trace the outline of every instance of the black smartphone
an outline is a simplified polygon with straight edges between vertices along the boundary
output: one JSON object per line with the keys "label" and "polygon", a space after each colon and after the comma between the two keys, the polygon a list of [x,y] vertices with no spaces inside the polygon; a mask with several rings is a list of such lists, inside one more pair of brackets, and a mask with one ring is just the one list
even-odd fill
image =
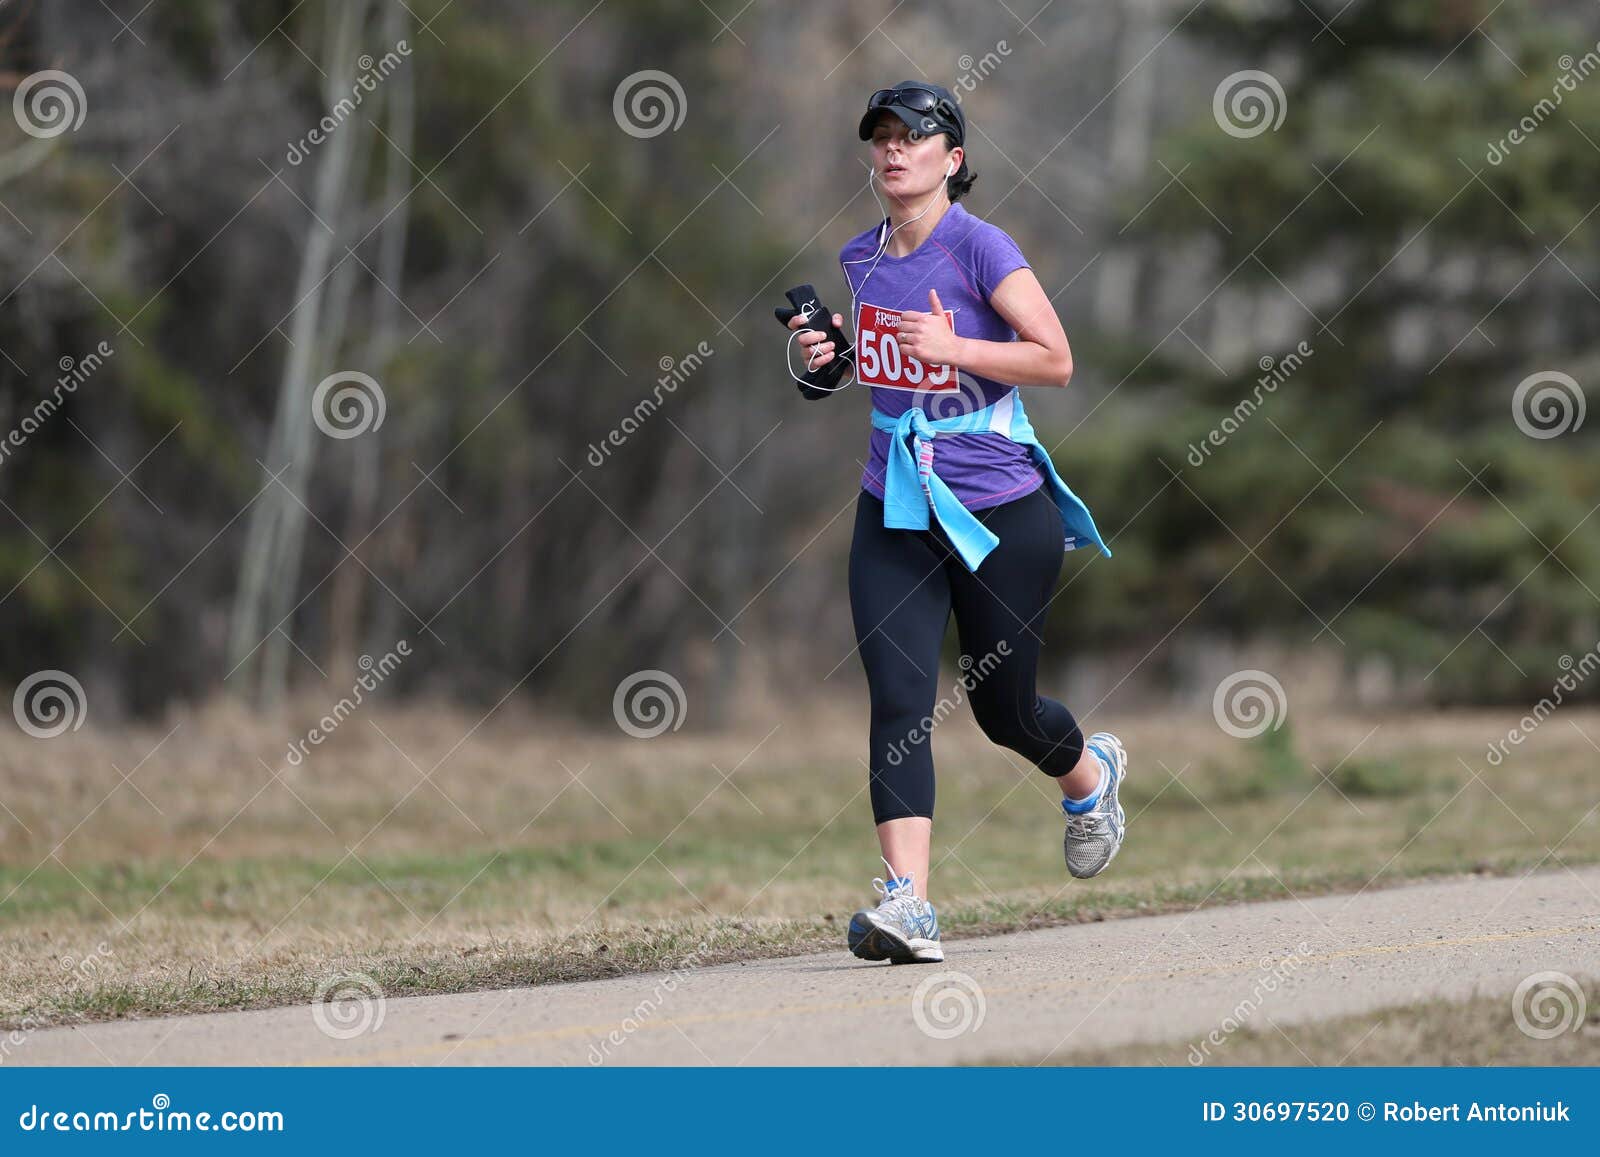
{"label": "black smartphone", "polygon": [[774,310],[774,317],[787,329],[790,321],[798,315],[807,318],[806,330],[821,331],[834,346],[834,358],[825,365],[804,374],[797,386],[804,397],[812,401],[837,392],[839,381],[848,369],[853,368],[853,346],[841,330],[832,323],[833,313],[825,307],[813,286],[805,284],[787,290],[785,295],[791,304],[789,308],[779,307]]}

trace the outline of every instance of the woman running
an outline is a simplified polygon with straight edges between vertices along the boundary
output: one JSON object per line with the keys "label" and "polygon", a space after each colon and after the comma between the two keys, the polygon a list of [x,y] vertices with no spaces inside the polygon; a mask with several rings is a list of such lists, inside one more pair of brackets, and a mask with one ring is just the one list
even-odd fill
{"label": "woman running", "polygon": [[908,80],[871,96],[858,135],[870,143],[872,179],[889,199],[888,219],[847,242],[839,257],[851,292],[855,347],[840,351],[801,316],[790,321],[812,371],[839,357],[853,361],[856,381],[872,388],[872,429],[850,556],[849,587],[855,632],[871,695],[870,798],[888,878],[872,880],[881,902],[852,916],[846,943],[858,958],[898,963],[943,961],[937,917],[926,893],[935,789],[928,729],[936,698],[942,640],[953,611],[959,632],[964,686],[984,734],[1057,780],[1064,798],[1066,863],[1073,877],[1089,878],[1106,869],[1123,841],[1125,814],[1117,799],[1128,758],[1113,734],[1084,735],[1067,707],[1036,692],[1035,679],[1045,615],[1066,549],[1092,545],[1110,556],[1084,504],[1063,484],[1026,418],[1018,386],[1065,387],[1072,373],[1071,351],[1053,305],[1012,238],[957,204],[975,181],[965,158],[965,114],[947,88]]}

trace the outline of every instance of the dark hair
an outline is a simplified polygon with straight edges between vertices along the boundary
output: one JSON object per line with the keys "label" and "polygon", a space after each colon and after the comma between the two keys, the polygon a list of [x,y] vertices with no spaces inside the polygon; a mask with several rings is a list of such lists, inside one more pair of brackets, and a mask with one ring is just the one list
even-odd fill
{"label": "dark hair", "polygon": [[[946,180],[947,196],[952,203],[959,201],[972,187],[976,179],[976,174],[970,171],[964,153],[962,162],[957,172]],[[947,151],[954,149],[958,144],[953,133],[947,132],[941,134],[947,142]]]}

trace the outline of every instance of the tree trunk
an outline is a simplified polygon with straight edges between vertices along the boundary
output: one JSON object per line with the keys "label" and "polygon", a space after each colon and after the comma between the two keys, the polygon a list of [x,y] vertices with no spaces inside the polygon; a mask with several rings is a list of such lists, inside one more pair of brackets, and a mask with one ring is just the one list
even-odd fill
{"label": "tree trunk", "polygon": [[[296,305],[290,323],[289,344],[265,465],[269,471],[283,470],[280,478],[263,492],[252,508],[230,632],[229,661],[242,691],[260,705],[270,704],[284,693],[294,591],[303,550],[306,513],[296,496],[304,496],[316,450],[308,403],[328,353],[337,348],[339,334],[322,332],[324,287],[333,262],[352,159],[359,136],[355,125],[345,125],[322,144],[295,297]],[[367,0],[330,5],[326,58],[328,108],[350,94],[361,32],[366,22]]]}
{"label": "tree trunk", "polygon": [[[1150,47],[1155,26],[1155,0],[1123,0],[1121,33],[1118,39],[1116,77],[1126,77],[1112,98],[1110,136],[1108,148],[1108,192],[1113,198],[1142,178],[1148,165],[1153,122],[1153,108],[1158,68],[1137,63]],[[1115,244],[1115,239],[1099,265],[1094,317],[1100,328],[1123,334],[1132,328],[1137,318],[1137,297],[1143,250],[1141,246]]]}
{"label": "tree trunk", "polygon": [[[385,82],[383,111],[387,114],[389,142],[374,133],[374,147],[387,155],[383,207],[399,205],[387,216],[379,234],[379,252],[369,337],[362,363],[382,382],[399,338],[397,297],[402,293],[409,199],[405,197],[414,128],[414,88],[410,67],[402,67]],[[379,490],[381,431],[373,430],[353,440],[347,514],[342,537],[356,554],[342,562],[333,578],[330,600],[329,670],[340,684],[354,677],[356,657],[361,645],[363,613],[367,582],[361,561],[377,553],[363,542],[372,524]],[[384,14],[384,44],[394,45],[407,36],[410,15],[404,6],[392,3]]]}

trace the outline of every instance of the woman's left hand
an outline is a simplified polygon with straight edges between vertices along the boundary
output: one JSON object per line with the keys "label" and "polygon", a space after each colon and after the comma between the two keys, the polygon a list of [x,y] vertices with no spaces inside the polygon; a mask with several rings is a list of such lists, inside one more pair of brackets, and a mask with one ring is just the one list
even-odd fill
{"label": "woman's left hand", "polygon": [[902,352],[915,357],[925,365],[954,365],[958,364],[960,341],[946,319],[936,290],[929,289],[930,313],[908,310],[902,312],[897,340]]}

